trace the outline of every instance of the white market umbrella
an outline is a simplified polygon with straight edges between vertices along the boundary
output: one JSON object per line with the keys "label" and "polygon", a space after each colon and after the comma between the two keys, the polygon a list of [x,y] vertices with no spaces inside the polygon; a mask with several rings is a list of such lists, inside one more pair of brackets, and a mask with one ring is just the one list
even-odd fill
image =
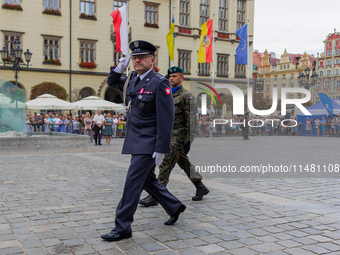
{"label": "white market umbrella", "polygon": [[41,109],[45,110],[72,110],[76,108],[73,104],[66,101],[58,98],[55,96],[48,94],[44,94],[42,95],[37,97],[37,98],[30,101],[26,102],[27,109],[30,110],[37,110]]}
{"label": "white market umbrella", "polygon": [[77,108],[79,110],[114,110],[118,112],[125,112],[125,108],[122,105],[108,101],[96,96],[90,96],[85,98],[84,98],[81,100],[73,103]]}

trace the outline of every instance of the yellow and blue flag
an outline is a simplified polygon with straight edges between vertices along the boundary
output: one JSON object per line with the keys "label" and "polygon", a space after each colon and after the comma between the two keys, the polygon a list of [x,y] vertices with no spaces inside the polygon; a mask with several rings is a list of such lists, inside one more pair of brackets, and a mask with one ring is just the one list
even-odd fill
{"label": "yellow and blue flag", "polygon": [[174,18],[174,14],[173,14],[171,26],[169,31],[166,37],[167,44],[168,48],[169,56],[172,62],[173,60],[174,62],[174,49],[175,29]]}
{"label": "yellow and blue flag", "polygon": [[240,41],[238,46],[236,50],[236,64],[248,64],[248,43],[247,28],[247,24],[243,26],[236,31],[237,36],[240,38]]}

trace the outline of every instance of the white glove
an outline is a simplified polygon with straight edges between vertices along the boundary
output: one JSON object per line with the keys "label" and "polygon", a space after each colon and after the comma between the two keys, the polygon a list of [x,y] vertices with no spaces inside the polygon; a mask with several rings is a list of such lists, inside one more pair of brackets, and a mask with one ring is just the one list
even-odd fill
{"label": "white glove", "polygon": [[152,158],[155,158],[155,163],[157,166],[161,165],[161,164],[163,161],[165,154],[163,153],[154,152],[152,156]]}
{"label": "white glove", "polygon": [[119,59],[119,63],[115,69],[113,70],[117,73],[123,73],[126,69],[129,64],[129,63],[131,56],[131,52],[127,57],[123,58],[121,58]]}

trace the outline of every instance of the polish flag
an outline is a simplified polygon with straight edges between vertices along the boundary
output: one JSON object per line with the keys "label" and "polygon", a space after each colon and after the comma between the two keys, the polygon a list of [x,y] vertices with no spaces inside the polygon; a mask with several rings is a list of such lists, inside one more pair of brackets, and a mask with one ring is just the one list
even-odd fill
{"label": "polish flag", "polygon": [[124,55],[128,55],[128,40],[127,13],[127,9],[125,4],[124,6],[111,13],[111,15],[113,19],[114,30],[116,38],[116,51],[119,52],[123,52]]}

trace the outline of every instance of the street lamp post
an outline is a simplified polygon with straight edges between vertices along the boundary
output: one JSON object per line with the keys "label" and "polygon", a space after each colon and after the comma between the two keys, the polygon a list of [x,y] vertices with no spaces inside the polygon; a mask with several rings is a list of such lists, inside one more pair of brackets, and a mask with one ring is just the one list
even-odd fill
{"label": "street lamp post", "polygon": [[[21,59],[23,51],[20,47],[20,43],[16,38],[13,43],[14,49],[11,53],[8,52],[4,46],[2,50],[0,50],[1,57],[3,62],[4,67],[7,64],[11,64],[12,68],[15,73],[15,85],[18,87],[17,81],[18,77],[18,72],[23,68],[21,67],[27,64],[27,68],[29,68],[29,63],[31,60],[32,54],[29,50],[29,49],[24,53],[26,64],[22,63],[22,66],[21,66],[22,59]],[[9,55],[10,59],[7,59]]]}
{"label": "street lamp post", "polygon": [[[299,87],[303,87],[308,90],[309,90],[309,88],[315,85],[317,80],[318,76],[315,71],[310,77],[310,72],[311,70],[307,67],[304,72],[306,73],[304,74],[303,72],[299,73],[298,79],[299,85]],[[311,77],[311,81],[310,79]]]}

